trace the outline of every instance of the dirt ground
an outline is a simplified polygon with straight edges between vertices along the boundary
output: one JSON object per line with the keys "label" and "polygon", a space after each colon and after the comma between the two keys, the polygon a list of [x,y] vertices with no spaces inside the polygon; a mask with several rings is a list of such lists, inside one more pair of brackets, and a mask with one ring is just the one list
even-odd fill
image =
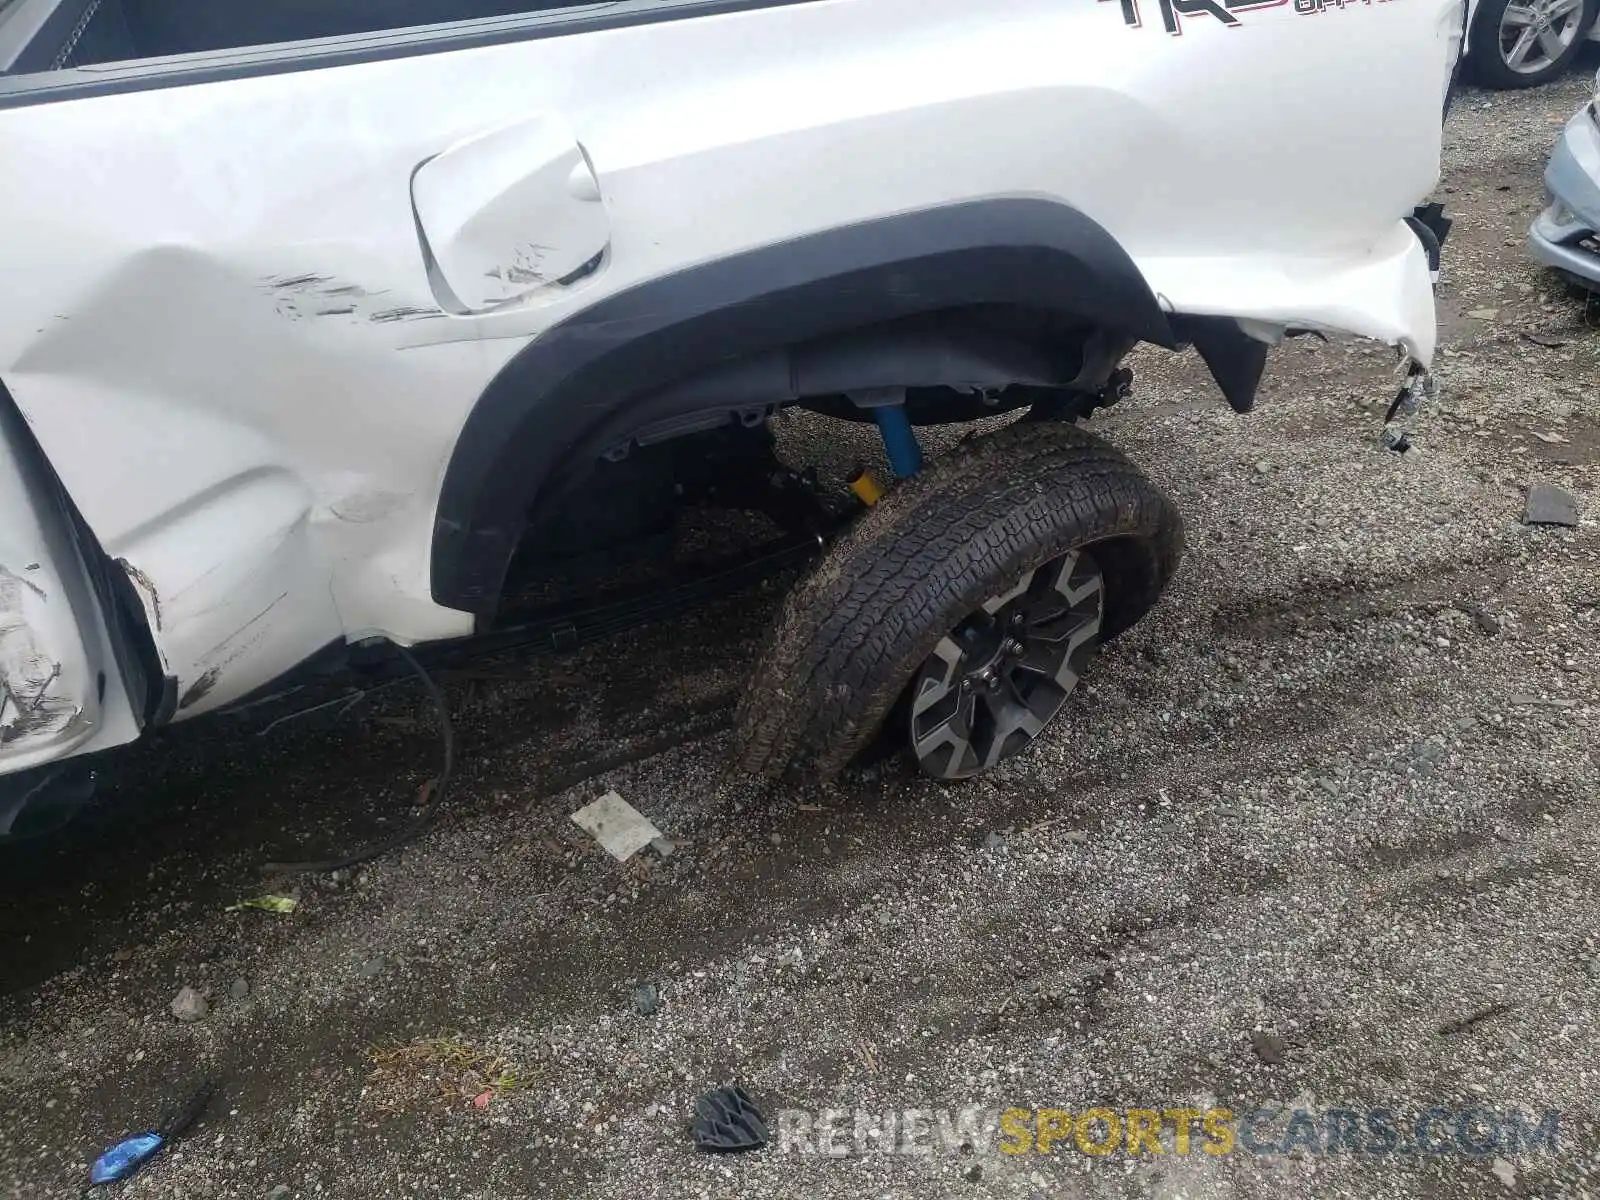
{"label": "dirt ground", "polygon": [[[300,724],[176,736],[138,756],[134,777],[62,835],[0,851],[0,1194],[22,1200],[77,1196],[98,1150],[157,1121],[207,1074],[224,1084],[201,1124],[121,1192],[173,1198],[442,1197],[1368,1197],[1577,1196],[1600,1190],[1600,958],[1600,337],[1582,300],[1527,262],[1522,246],[1551,140],[1590,87],[1581,72],[1534,94],[1467,93],[1451,119],[1443,195],[1458,223],[1446,256],[1442,407],[1403,459],[1378,449],[1379,414],[1396,389],[1391,354],[1362,344],[1297,342],[1275,354],[1257,413],[1231,415],[1192,356],[1140,355],[1138,396],[1092,424],[1149,469],[1186,511],[1190,549],[1178,581],[1154,616],[1101,656],[1083,699],[1038,748],[979,784],[938,788],[899,763],[853,772],[833,791],[763,795],[727,772],[726,715],[777,595],[773,588],[561,660],[497,661],[445,676],[462,758],[444,821],[419,843],[349,875],[298,883],[261,877],[261,862],[348,849],[404,821],[440,753],[428,698],[412,685]],[[737,1079],[770,1111],[1053,1108],[1556,1109],[1563,1113],[1554,1153],[1276,1154],[1003,1155],[981,1145],[923,1154],[698,1154],[684,1129],[696,1094]],[[619,868],[566,815],[611,787],[649,814],[679,848]],[[1585,505],[1578,530],[1525,528],[1524,490],[1541,481],[1571,489]],[[298,885],[297,912],[227,911],[242,896]],[[182,986],[207,999],[204,1019],[179,1023],[168,1008]],[[783,434],[797,455],[817,454],[819,423],[796,421]],[[634,1010],[639,983],[660,989],[658,1013]]]}

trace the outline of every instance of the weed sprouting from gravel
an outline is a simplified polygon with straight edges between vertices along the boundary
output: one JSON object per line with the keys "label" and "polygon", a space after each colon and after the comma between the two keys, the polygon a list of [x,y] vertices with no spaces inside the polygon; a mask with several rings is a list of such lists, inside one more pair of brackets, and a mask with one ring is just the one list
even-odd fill
{"label": "weed sprouting from gravel", "polygon": [[491,1049],[473,1044],[457,1035],[444,1035],[377,1047],[367,1053],[371,1068],[361,1095],[364,1106],[378,1113],[409,1111],[428,1107],[449,1108],[477,1103],[481,1107],[515,1089],[520,1081],[517,1069],[507,1057]]}

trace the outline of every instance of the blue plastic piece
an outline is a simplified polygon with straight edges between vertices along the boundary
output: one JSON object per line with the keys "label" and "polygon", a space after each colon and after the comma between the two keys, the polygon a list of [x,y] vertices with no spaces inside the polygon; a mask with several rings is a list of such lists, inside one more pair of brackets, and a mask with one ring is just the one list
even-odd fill
{"label": "blue plastic piece", "polygon": [[903,405],[874,407],[872,411],[879,428],[890,464],[897,478],[908,478],[918,473],[923,465],[923,454]]}
{"label": "blue plastic piece", "polygon": [[91,1170],[91,1184],[98,1185],[123,1180],[130,1176],[159,1151],[165,1143],[165,1139],[160,1133],[146,1132],[128,1138],[105,1152],[95,1160]]}

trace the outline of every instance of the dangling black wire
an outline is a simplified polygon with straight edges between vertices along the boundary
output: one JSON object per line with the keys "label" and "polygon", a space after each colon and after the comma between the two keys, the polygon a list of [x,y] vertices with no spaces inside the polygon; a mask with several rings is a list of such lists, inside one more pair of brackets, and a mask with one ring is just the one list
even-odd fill
{"label": "dangling black wire", "polygon": [[427,830],[440,814],[449,790],[455,763],[455,740],[446,699],[440,687],[406,647],[397,645],[395,649],[417,674],[434,704],[441,737],[443,758],[442,766],[426,804],[403,828],[386,838],[342,858],[299,862],[273,862],[262,865],[263,874],[323,874],[347,869],[363,864],[413,840]]}

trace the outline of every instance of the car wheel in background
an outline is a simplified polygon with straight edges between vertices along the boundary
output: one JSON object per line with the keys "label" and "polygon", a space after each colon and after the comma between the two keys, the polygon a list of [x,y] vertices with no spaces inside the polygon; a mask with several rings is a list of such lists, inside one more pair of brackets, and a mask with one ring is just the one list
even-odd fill
{"label": "car wheel in background", "polygon": [[1482,0],[1474,16],[1470,44],[1470,61],[1477,81],[1488,87],[1502,89],[1525,88],[1547,83],[1562,73],[1577,55],[1596,19],[1598,0]]}

